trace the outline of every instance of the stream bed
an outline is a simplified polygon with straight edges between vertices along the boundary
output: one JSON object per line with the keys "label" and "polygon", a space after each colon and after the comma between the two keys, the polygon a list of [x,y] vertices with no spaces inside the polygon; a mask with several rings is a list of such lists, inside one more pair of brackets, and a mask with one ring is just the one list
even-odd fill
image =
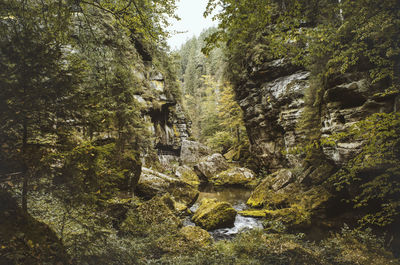
{"label": "stream bed", "polygon": [[[230,203],[236,211],[246,210],[249,207],[245,204],[251,194],[251,190],[236,187],[232,187],[216,188],[212,186],[207,186],[202,189],[198,198],[196,202],[190,209],[194,213],[198,208],[202,199],[205,198],[214,198],[220,201],[225,201]],[[234,227],[228,228],[223,228],[209,231],[215,240],[230,239],[240,232],[256,228],[263,228],[261,220],[256,218],[250,217],[245,217],[237,214],[235,220]],[[191,221],[191,215],[184,220],[184,226],[196,225]]]}

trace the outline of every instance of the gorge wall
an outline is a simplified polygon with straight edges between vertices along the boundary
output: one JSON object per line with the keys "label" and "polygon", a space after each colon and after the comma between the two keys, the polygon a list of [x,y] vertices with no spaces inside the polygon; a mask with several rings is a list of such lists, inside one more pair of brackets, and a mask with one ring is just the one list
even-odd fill
{"label": "gorge wall", "polygon": [[[305,92],[310,83],[309,79],[310,73],[306,70],[291,64],[285,58],[265,63],[252,71],[247,82],[236,89],[239,103],[244,113],[244,118],[253,154],[257,157],[258,163],[273,172],[281,168],[300,166],[302,161],[301,157],[291,154],[290,150],[302,144],[305,139],[306,132],[301,129],[301,118],[304,111]],[[364,119],[373,113],[398,111],[400,97],[396,95],[382,96],[375,95],[379,92],[379,84],[373,85],[368,81],[367,73],[357,72],[356,73],[340,75],[333,79],[328,81],[328,86],[323,95],[319,111],[319,129],[321,138],[326,138],[334,134],[343,132],[355,123]],[[343,139],[334,146],[323,147],[323,154],[337,166],[343,165],[359,151],[362,144],[361,142]]]}

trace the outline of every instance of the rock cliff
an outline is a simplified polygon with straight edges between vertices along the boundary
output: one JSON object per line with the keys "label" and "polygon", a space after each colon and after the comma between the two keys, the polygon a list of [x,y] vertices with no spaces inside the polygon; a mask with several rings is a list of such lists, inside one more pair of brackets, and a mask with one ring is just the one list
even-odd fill
{"label": "rock cliff", "polygon": [[142,105],[144,119],[148,122],[150,122],[150,129],[153,139],[153,144],[158,154],[159,159],[163,162],[168,163],[179,159],[181,152],[182,142],[188,139],[191,133],[190,128],[191,123],[184,112],[178,98],[174,97],[166,87],[164,76],[160,73],[151,69],[149,69],[146,75],[141,75],[142,82],[144,82],[148,87],[144,92],[135,96],[136,100]]}
{"label": "rock cliff", "polygon": [[[258,162],[272,172],[284,167],[295,167],[301,165],[302,159],[286,152],[302,143],[305,135],[300,129],[301,116],[304,110],[305,89],[309,86],[309,72],[299,67],[294,66],[284,59],[270,61],[257,68],[254,68],[247,82],[236,88],[239,103],[244,113],[244,118],[253,154],[257,157]],[[374,113],[381,112],[390,112],[398,110],[400,97],[395,95],[380,97],[376,95],[379,91],[379,85],[373,85],[368,81],[367,73],[359,72],[350,74],[344,74],[328,80],[328,87],[325,91],[320,106],[320,137],[325,138],[344,131],[356,122],[361,120]],[[327,158],[333,161],[335,165],[341,166],[358,152],[362,144],[362,142],[341,140],[333,147],[324,147],[323,152]]]}

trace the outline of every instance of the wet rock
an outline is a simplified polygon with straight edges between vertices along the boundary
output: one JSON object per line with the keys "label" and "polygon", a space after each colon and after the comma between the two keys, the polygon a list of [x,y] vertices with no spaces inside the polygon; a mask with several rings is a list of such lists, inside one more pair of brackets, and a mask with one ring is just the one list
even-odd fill
{"label": "wet rock", "polygon": [[210,234],[205,230],[197,226],[187,226],[180,229],[179,233],[184,236],[185,239],[190,242],[190,244],[196,245],[201,247],[205,247],[211,244],[212,240],[212,238]]}
{"label": "wet rock", "polygon": [[229,169],[229,165],[225,159],[221,154],[217,153],[216,153],[202,159],[202,161],[196,165],[195,166],[194,168],[196,173],[202,178],[207,181],[211,180],[214,177],[219,173],[228,169]]}
{"label": "wet rock", "polygon": [[182,164],[190,165],[193,164],[198,163],[201,159],[201,158],[210,154],[211,150],[206,146],[200,143],[195,141],[183,140],[181,146],[180,159]]}
{"label": "wet rock", "polygon": [[143,168],[141,176],[136,189],[136,193],[146,198],[151,198],[157,195],[162,195],[168,193],[172,196],[177,203],[177,207],[182,210],[193,205],[199,195],[199,191],[195,188],[187,183],[176,177],[173,177],[147,168]]}
{"label": "wet rock", "polygon": [[236,215],[236,211],[229,203],[225,202],[219,202],[215,199],[203,199],[200,206],[193,216],[192,221],[197,225],[207,230],[211,230],[219,228],[233,227],[235,220]]}
{"label": "wet rock", "polygon": [[245,168],[234,167],[234,168],[229,169],[218,174],[210,180],[214,185],[218,186],[239,185],[251,188],[251,187],[255,187],[258,183],[258,182],[255,176],[255,173],[249,169]]}

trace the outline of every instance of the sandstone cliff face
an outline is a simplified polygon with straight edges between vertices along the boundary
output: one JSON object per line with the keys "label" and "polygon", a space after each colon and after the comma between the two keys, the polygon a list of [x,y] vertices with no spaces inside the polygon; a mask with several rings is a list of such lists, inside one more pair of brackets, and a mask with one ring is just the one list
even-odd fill
{"label": "sandstone cliff face", "polygon": [[166,162],[176,161],[180,155],[181,151],[182,142],[190,137],[190,123],[177,99],[166,89],[165,81],[163,75],[158,72],[150,71],[147,76],[141,75],[143,82],[147,83],[147,90],[141,94],[136,95],[136,99],[142,106],[144,119],[150,123],[150,131],[152,132],[153,142],[154,146],[157,150],[160,160]]}
{"label": "sandstone cliff face", "polygon": [[[309,83],[310,72],[292,65],[286,59],[281,59],[265,63],[261,67],[254,69],[248,81],[236,90],[238,95],[238,101],[244,112],[244,118],[253,154],[258,158],[259,163],[270,171],[275,171],[281,168],[290,167],[295,167],[301,164],[301,158],[284,152],[302,143],[305,134],[298,129],[302,112],[304,111],[304,92]],[[366,73],[340,75],[337,79],[329,80],[328,88],[324,93],[320,111],[321,118],[320,123],[321,137],[328,137],[333,134],[342,132],[355,123],[376,112],[389,112],[397,110],[399,105],[399,97],[392,96],[384,97],[375,96],[376,92],[381,92],[378,85],[372,86],[366,78]],[[360,150],[362,142],[342,140],[333,147],[324,147],[323,153],[338,166],[343,165]]]}

